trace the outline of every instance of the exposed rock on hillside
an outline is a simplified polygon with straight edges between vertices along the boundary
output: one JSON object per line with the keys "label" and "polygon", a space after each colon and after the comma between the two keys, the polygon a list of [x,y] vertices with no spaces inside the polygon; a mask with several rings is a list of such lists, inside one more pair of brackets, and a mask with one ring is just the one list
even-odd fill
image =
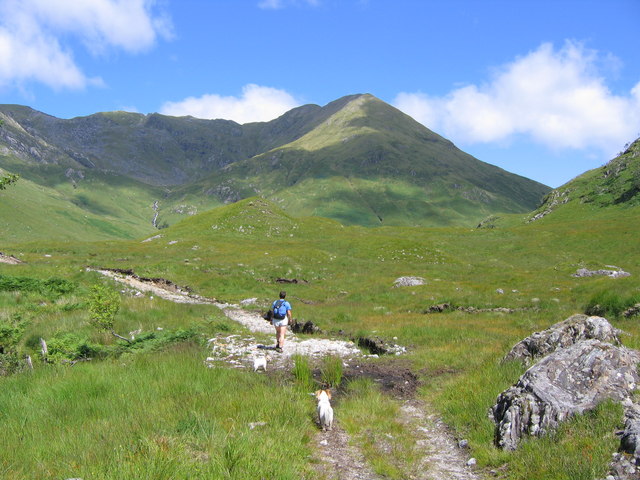
{"label": "exposed rock on hillside", "polygon": [[411,276],[407,276],[398,278],[394,282],[394,287],[398,287],[415,286],[423,285],[425,283],[425,279],[421,277]]}
{"label": "exposed rock on hillside", "polygon": [[621,278],[630,276],[631,274],[620,269],[615,270],[601,269],[595,270],[591,270],[584,268],[580,268],[575,274],[571,276],[579,278],[597,276],[608,276],[612,278]]}
{"label": "exposed rock on hillside", "polygon": [[640,315],[640,303],[638,303],[623,312],[623,316],[627,318]]}
{"label": "exposed rock on hillside", "polygon": [[563,321],[558,323],[543,331],[535,333],[516,344],[508,354],[504,357],[503,361],[519,360],[528,366],[536,359],[549,354],[561,348],[565,348],[583,340],[594,339],[619,345],[620,341],[618,335],[622,332],[615,328],[604,318],[596,316],[589,316],[582,314],[576,314]]}
{"label": "exposed rock on hillside", "polygon": [[0,253],[0,263],[13,264],[17,264],[24,263],[13,255],[6,255],[1,252]]}
{"label": "exposed rock on hillside", "polygon": [[560,422],[575,414],[590,410],[606,399],[622,400],[630,396],[640,380],[637,370],[637,365],[640,360],[640,353],[623,347],[619,347],[596,340],[586,340],[556,351],[536,364],[523,374],[516,384],[499,395],[495,405],[491,410],[491,414],[496,424],[495,443],[501,448],[512,450],[516,448],[523,435],[541,436],[557,427]]}

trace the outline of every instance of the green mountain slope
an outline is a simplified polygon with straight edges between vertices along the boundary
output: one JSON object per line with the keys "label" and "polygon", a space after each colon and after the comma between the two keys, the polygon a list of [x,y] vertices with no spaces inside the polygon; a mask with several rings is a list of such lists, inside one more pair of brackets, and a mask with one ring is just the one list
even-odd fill
{"label": "green mountain slope", "polygon": [[545,198],[543,204],[527,218],[528,222],[537,221],[545,217],[552,218],[558,216],[562,211],[562,217],[573,214],[585,215],[584,210],[598,209],[617,206],[623,209],[640,205],[640,139],[635,139],[622,153],[602,167],[588,171],[549,193]]}
{"label": "green mountain slope", "polygon": [[[531,211],[549,188],[477,160],[391,106],[370,95],[350,95],[324,106],[308,105],[291,110],[275,120],[241,125],[231,121],[112,112],[64,120],[18,105],[0,105],[0,167],[48,189],[82,209],[126,224],[133,221],[132,231],[147,231],[150,216],[162,227],[198,212],[257,195],[273,200],[291,215],[325,216],[347,224],[370,226],[391,225],[473,225],[489,214]],[[111,206],[111,198],[127,198],[123,213],[117,201]],[[151,215],[136,213],[152,205],[154,209]]]}
{"label": "green mountain slope", "polygon": [[118,238],[126,239],[137,238],[150,232],[156,231],[152,224],[154,214],[153,207],[153,198],[158,196],[148,188],[119,177],[113,177],[103,174],[83,182],[74,189],[70,183],[55,178],[57,172],[49,170],[48,183],[38,183],[21,177],[16,184],[0,192],[0,241],[4,243],[16,243],[28,241],[55,240],[74,240],[91,241]]}
{"label": "green mountain slope", "polygon": [[526,212],[536,207],[548,187],[482,162],[456,148],[452,143],[427,129],[403,113],[370,95],[349,97],[348,103],[315,128],[291,143],[248,159],[230,164],[202,183],[202,191],[225,193],[230,201],[257,194],[270,198],[294,215],[316,215],[334,218],[344,223],[370,226],[385,225],[470,225],[492,212]]}

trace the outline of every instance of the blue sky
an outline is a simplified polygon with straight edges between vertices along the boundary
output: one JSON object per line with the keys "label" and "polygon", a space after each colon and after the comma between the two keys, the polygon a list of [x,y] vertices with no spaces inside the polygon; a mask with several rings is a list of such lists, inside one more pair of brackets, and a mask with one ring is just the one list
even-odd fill
{"label": "blue sky", "polygon": [[0,0],[0,103],[20,103],[62,119],[116,110],[231,119],[241,123],[273,119],[295,106],[310,103],[322,105],[348,94],[370,93],[395,106],[481,160],[554,187],[613,158],[626,143],[640,136],[640,0],[178,0]]}

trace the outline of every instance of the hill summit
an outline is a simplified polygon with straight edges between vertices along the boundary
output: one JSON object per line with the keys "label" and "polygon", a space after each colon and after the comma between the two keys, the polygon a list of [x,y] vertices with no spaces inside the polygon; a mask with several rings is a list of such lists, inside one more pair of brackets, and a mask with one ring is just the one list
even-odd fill
{"label": "hill summit", "polygon": [[92,209],[93,213],[109,210],[97,192],[106,184],[110,192],[125,188],[129,197],[144,197],[154,225],[173,222],[186,215],[258,195],[273,201],[291,215],[324,216],[344,223],[368,226],[393,225],[472,225],[489,214],[532,211],[550,188],[475,159],[400,111],[367,93],[343,97],[325,106],[307,105],[296,108],[272,121],[240,124],[231,121],[120,112],[109,112],[62,120],[19,105],[0,105],[0,167],[63,194],[76,207]]}

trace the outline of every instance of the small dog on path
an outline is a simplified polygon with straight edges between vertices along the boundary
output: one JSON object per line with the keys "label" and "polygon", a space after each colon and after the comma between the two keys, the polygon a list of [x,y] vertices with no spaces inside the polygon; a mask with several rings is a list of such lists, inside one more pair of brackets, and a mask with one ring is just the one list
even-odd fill
{"label": "small dog on path", "polygon": [[265,356],[255,356],[254,359],[253,364],[254,368],[254,372],[261,368],[266,372],[267,360]]}
{"label": "small dog on path", "polygon": [[330,403],[331,393],[329,389],[325,389],[323,390],[319,390],[314,393],[318,401],[317,406],[318,421],[323,431],[331,430],[333,421],[333,410]]}

